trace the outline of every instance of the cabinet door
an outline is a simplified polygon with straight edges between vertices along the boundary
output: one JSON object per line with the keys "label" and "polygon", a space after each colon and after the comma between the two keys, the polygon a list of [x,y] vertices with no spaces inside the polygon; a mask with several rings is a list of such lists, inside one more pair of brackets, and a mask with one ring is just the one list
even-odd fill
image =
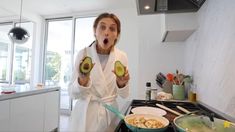
{"label": "cabinet door", "polygon": [[59,127],[59,102],[60,96],[59,91],[54,91],[56,92],[50,92],[46,94],[45,99],[45,115],[44,120],[45,118],[44,131],[46,132],[54,130],[54,129]]}
{"label": "cabinet door", "polygon": [[20,131],[29,131],[33,132],[34,131],[38,131],[42,132],[43,130],[43,126],[44,108],[44,104],[45,96],[44,94],[40,94],[38,95],[34,95],[12,99],[10,103],[10,116],[11,114],[10,121],[10,125],[11,131],[15,131],[13,132]]}
{"label": "cabinet door", "polygon": [[10,125],[9,127],[10,119],[10,115],[9,110],[10,112],[10,107],[9,100],[5,100],[7,101],[0,101],[0,131],[9,131]]}

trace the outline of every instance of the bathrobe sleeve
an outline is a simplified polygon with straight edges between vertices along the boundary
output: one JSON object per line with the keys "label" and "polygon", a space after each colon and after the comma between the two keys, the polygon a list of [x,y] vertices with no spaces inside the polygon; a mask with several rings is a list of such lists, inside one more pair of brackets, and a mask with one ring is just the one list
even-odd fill
{"label": "bathrobe sleeve", "polygon": [[[117,84],[116,82],[116,87],[118,95],[123,98],[127,98],[129,95],[129,80],[125,87],[121,88],[120,89]],[[126,53],[124,53],[124,52],[117,49],[118,60],[120,60],[126,67],[128,70],[128,61]]]}
{"label": "bathrobe sleeve", "polygon": [[75,64],[73,68],[72,78],[68,88],[68,90],[70,98],[75,99],[80,98],[78,97],[82,97],[82,95],[89,94],[89,89],[90,89],[92,85],[92,81],[90,80],[88,83],[87,87],[81,86],[78,82],[78,78],[80,71],[79,73],[79,68],[80,62],[83,58],[84,54],[84,50],[81,50],[76,57]]}

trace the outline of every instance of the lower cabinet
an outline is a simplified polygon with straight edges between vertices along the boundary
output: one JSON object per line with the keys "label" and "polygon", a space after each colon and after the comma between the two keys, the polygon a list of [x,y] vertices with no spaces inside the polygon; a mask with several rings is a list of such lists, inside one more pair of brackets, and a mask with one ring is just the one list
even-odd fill
{"label": "lower cabinet", "polygon": [[10,122],[10,114],[9,109],[10,111],[10,105],[9,100],[4,100],[6,101],[0,101],[0,131],[9,131],[10,129],[10,124],[9,126]]}
{"label": "lower cabinet", "polygon": [[59,127],[59,91],[52,91],[54,92],[50,92],[41,94],[32,95],[3,101],[0,101],[0,131],[10,131],[14,132],[18,131],[27,132],[25,131],[32,132],[36,131],[41,132],[47,132],[52,131],[57,128]]}
{"label": "lower cabinet", "polygon": [[44,119],[44,102],[45,94],[40,94],[36,95],[29,96],[13,99],[11,99],[10,108],[10,121],[11,121],[10,125],[11,131],[15,131],[13,132],[20,131],[40,131],[42,132],[43,131]]}
{"label": "lower cabinet", "polygon": [[59,101],[60,97],[59,95],[59,91],[55,92],[53,92],[47,93],[45,99],[46,99],[45,103],[45,107],[44,122],[44,131],[46,132],[54,130],[54,129],[59,127]]}

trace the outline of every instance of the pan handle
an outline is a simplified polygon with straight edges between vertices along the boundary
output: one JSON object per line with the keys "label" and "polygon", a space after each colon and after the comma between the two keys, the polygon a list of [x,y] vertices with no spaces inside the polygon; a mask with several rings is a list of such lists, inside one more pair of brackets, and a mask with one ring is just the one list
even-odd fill
{"label": "pan handle", "polygon": [[121,119],[124,119],[125,117],[120,111],[112,106],[105,103],[102,103],[103,106],[107,109],[112,112]]}

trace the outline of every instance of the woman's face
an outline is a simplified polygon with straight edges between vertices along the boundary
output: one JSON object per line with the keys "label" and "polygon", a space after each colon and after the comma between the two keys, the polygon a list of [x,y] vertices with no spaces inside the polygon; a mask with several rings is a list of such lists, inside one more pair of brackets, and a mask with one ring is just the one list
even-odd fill
{"label": "woman's face", "polygon": [[115,41],[116,39],[117,41],[118,36],[117,29],[117,25],[113,19],[109,18],[104,18],[100,20],[98,24],[96,29],[94,29],[95,36],[98,42],[98,45],[99,49],[103,50],[104,51],[109,52],[114,45]]}

